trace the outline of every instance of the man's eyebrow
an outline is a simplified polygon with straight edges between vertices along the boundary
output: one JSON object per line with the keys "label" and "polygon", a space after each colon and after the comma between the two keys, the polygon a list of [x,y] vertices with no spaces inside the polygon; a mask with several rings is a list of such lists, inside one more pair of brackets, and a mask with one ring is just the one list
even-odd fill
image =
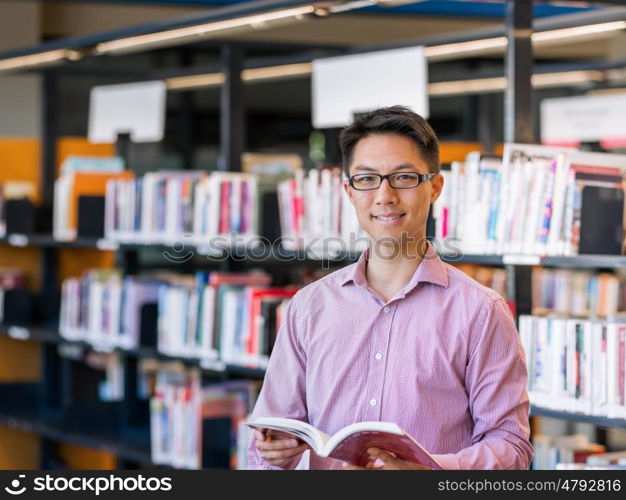
{"label": "man's eyebrow", "polygon": [[[404,163],[399,165],[398,165],[391,170],[394,171],[400,171],[413,170],[417,171],[417,167],[411,163]],[[358,165],[354,167],[354,170],[357,170],[371,172],[378,172],[375,168],[364,165]]]}

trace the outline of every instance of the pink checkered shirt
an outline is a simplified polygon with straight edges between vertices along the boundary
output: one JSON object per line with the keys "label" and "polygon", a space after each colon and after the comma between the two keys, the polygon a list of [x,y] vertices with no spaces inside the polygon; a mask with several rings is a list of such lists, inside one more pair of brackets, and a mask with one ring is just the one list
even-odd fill
{"label": "pink checkered shirt", "polygon": [[[359,421],[387,421],[396,423],[414,437],[448,469],[528,469],[534,451],[529,441],[529,401],[526,390],[527,374],[523,349],[509,307],[496,292],[479,284],[457,269],[441,261],[430,245],[427,253],[408,284],[386,303],[368,286],[365,275],[367,252],[356,262],[301,289],[291,301],[277,339],[253,416],[279,416],[302,420],[331,435],[345,426]],[[311,453],[309,463],[311,469],[341,468],[341,463]],[[249,468],[275,469],[259,457],[252,438],[249,444]],[[298,456],[283,468],[295,468],[301,460]]]}

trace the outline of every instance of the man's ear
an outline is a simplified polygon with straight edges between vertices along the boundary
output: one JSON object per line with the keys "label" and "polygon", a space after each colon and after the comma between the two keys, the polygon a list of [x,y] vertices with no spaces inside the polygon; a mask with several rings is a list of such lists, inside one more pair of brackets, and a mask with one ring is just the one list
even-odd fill
{"label": "man's ear", "polygon": [[430,202],[431,204],[435,202],[441,194],[444,184],[444,177],[439,172],[431,181],[432,186],[431,193],[431,198]]}
{"label": "man's ear", "polygon": [[346,178],[343,183],[343,187],[351,203],[354,205],[353,194],[352,189],[350,189],[349,181]]}

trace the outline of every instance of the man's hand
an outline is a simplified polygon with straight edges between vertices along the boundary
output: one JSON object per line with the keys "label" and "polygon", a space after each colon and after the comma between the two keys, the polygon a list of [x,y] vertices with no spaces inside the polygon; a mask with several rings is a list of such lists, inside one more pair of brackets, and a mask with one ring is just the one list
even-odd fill
{"label": "man's hand", "polygon": [[393,453],[384,451],[377,448],[369,448],[367,451],[369,455],[369,463],[364,467],[360,467],[352,464],[344,463],[344,468],[350,470],[430,470],[430,468],[397,458]]}
{"label": "man's hand", "polygon": [[306,443],[301,443],[295,438],[289,435],[268,429],[263,432],[256,430],[254,432],[255,442],[255,446],[258,451],[261,458],[273,466],[281,467],[290,461],[291,459],[310,448]]}

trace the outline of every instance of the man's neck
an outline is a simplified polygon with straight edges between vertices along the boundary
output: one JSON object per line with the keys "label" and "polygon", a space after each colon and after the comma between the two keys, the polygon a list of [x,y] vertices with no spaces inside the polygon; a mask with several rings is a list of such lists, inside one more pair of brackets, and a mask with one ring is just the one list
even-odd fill
{"label": "man's neck", "polygon": [[397,248],[390,252],[385,253],[384,249],[376,249],[376,245],[372,245],[367,262],[366,273],[366,277],[369,287],[376,291],[386,303],[410,281],[421,262],[427,249],[427,244],[423,238],[420,242],[411,247],[404,248],[402,252]]}

